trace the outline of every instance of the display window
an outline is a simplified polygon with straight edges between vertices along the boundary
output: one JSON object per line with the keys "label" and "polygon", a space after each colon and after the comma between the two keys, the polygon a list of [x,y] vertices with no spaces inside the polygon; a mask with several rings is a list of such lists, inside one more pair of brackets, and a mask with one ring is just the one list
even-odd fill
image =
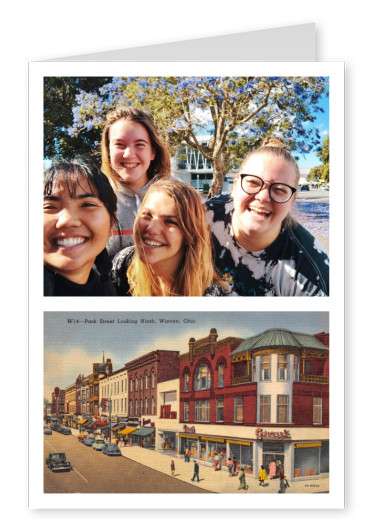
{"label": "display window", "polygon": [[229,448],[230,456],[236,457],[238,463],[238,467],[243,467],[247,473],[253,474],[253,443],[242,444],[234,443],[230,443]]}
{"label": "display window", "polygon": [[323,442],[313,443],[296,443],[294,450],[294,477],[304,477],[315,476],[329,472],[329,444],[328,440]]}

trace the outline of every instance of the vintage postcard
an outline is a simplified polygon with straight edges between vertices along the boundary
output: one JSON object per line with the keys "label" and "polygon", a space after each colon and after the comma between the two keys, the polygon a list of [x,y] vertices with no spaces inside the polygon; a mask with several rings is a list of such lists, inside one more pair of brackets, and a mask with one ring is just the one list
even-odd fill
{"label": "vintage postcard", "polygon": [[[41,458],[30,462],[30,507],[99,507],[107,495],[107,507],[168,507],[173,494],[175,507],[212,508],[215,494],[231,499],[233,508],[279,507],[300,508],[342,508],[344,487],[343,459],[344,279],[343,65],[338,63],[45,63],[30,65],[30,279],[30,359],[35,360],[30,370],[30,451]],[[44,173],[43,195],[38,184]]]}

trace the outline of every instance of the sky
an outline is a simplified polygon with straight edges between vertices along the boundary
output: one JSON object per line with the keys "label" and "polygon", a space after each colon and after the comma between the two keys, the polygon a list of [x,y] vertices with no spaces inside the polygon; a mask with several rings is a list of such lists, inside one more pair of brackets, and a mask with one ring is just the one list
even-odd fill
{"label": "sky", "polygon": [[[125,363],[154,350],[177,350],[182,354],[188,351],[188,342],[191,337],[198,339],[208,336],[211,328],[216,328],[219,340],[232,336],[245,339],[271,328],[283,328],[298,332],[313,334],[329,331],[328,312],[78,312],[45,312],[44,365],[44,398],[50,401],[52,392],[54,387],[64,388],[73,383],[79,374],[88,375],[92,372],[92,363],[101,362],[103,358],[111,358],[114,371],[123,367]],[[161,322],[160,320],[178,320],[178,323]],[[109,321],[114,320],[114,323],[100,323],[101,319]]]}

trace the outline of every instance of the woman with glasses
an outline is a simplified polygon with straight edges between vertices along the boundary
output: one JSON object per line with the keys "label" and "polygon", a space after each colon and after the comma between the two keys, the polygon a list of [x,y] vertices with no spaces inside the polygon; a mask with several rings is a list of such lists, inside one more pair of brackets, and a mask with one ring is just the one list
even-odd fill
{"label": "woman with glasses", "polygon": [[215,250],[215,265],[222,275],[233,288],[229,295],[254,296],[327,296],[329,292],[329,259],[323,247],[312,235],[291,217],[291,209],[295,200],[300,174],[296,161],[284,144],[278,138],[268,137],[261,147],[249,153],[243,162],[234,183],[232,195],[221,195],[207,201]]}

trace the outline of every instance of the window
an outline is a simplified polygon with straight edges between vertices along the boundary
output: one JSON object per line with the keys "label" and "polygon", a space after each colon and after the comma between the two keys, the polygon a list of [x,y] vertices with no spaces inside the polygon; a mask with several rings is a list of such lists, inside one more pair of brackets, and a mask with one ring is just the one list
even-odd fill
{"label": "window", "polygon": [[256,380],[256,358],[252,358],[252,382],[255,382]]}
{"label": "window", "polygon": [[322,398],[320,397],[313,397],[313,424],[322,424]]}
{"label": "window", "polygon": [[306,361],[305,364],[305,371],[304,371],[307,375],[311,373],[311,363],[308,361]]}
{"label": "window", "polygon": [[271,379],[270,360],[270,356],[268,355],[264,355],[262,356],[261,357],[261,379],[262,381],[266,381]]}
{"label": "window", "polygon": [[140,390],[142,390],[142,377],[140,377],[139,382],[140,386]]}
{"label": "window", "polygon": [[138,391],[138,379],[136,376],[135,381],[135,391]]}
{"label": "window", "polygon": [[133,415],[133,403],[131,399],[129,402],[129,414],[132,415]]}
{"label": "window", "polygon": [[287,423],[288,421],[288,395],[277,395],[277,423]]}
{"label": "window", "polygon": [[224,420],[224,400],[222,399],[217,399],[216,406],[216,421],[219,422],[223,422]]}
{"label": "window", "polygon": [[189,374],[187,371],[184,375],[184,392],[188,392],[189,388]]}
{"label": "window", "polygon": [[153,389],[155,386],[155,375],[153,371],[151,374],[152,386]]}
{"label": "window", "polygon": [[189,421],[189,402],[184,402],[184,421]]}
{"label": "window", "polygon": [[243,398],[241,397],[238,397],[234,398],[234,422],[238,423],[242,423],[243,421]]}
{"label": "window", "polygon": [[154,415],[155,415],[155,401],[154,397],[152,397],[151,402],[152,409],[151,414]]}
{"label": "window", "polygon": [[263,423],[269,423],[270,421],[270,407],[271,399],[270,395],[260,395],[260,422]]}
{"label": "window", "polygon": [[148,414],[149,413],[148,406],[148,400],[146,397],[144,401],[145,409],[145,414]]}
{"label": "window", "polygon": [[202,422],[209,422],[210,420],[210,403],[207,399],[207,401],[196,401],[195,404],[195,421]]}
{"label": "window", "polygon": [[133,390],[133,381],[131,378],[129,382],[130,388],[130,392],[134,391]]}
{"label": "window", "polygon": [[278,368],[277,377],[279,381],[286,381],[288,378],[288,356],[286,355],[278,355]]}
{"label": "window", "polygon": [[224,366],[225,365],[221,364],[218,367],[218,388],[223,388],[224,386]]}
{"label": "window", "polygon": [[299,381],[299,357],[298,355],[294,355],[294,381]]}
{"label": "window", "polygon": [[209,389],[210,387],[210,373],[208,367],[205,365],[200,365],[196,372],[195,379],[195,389],[196,391],[200,390]]}
{"label": "window", "polygon": [[145,388],[147,391],[148,387],[148,376],[149,375],[145,374]]}
{"label": "window", "polygon": [[139,406],[140,410],[140,415],[142,415],[142,409],[143,403],[141,398],[140,400]]}
{"label": "window", "polygon": [[135,415],[138,416],[138,401],[136,398],[135,403]]}

